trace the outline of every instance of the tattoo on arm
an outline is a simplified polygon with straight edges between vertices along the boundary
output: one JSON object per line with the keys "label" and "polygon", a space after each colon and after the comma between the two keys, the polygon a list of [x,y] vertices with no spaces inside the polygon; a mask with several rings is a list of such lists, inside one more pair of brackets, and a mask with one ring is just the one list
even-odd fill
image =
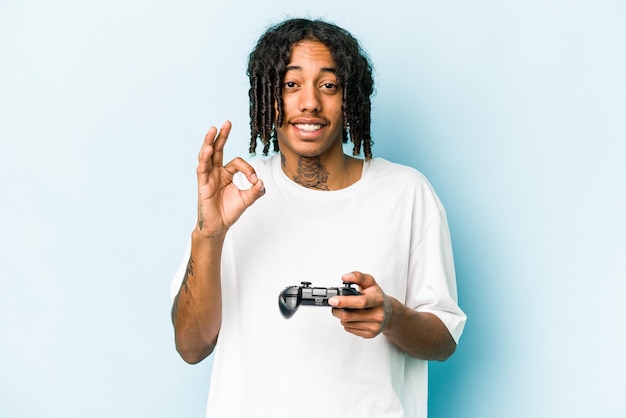
{"label": "tattoo on arm", "polygon": [[292,178],[295,182],[307,188],[319,190],[329,190],[327,182],[328,182],[328,171],[321,163],[319,157],[300,157],[298,161],[298,165],[297,174]]}
{"label": "tattoo on arm", "polygon": [[202,230],[204,221],[204,218],[202,212],[203,207],[202,204],[199,204],[198,213],[198,225],[200,230]]}
{"label": "tattoo on arm", "polygon": [[181,285],[181,289],[184,289],[185,293],[189,292],[187,281],[188,281],[189,276],[193,276],[193,266],[194,262],[192,257],[190,256],[187,266],[185,274]]}
{"label": "tattoo on arm", "polygon": [[172,310],[172,318],[175,322],[178,312],[178,303],[180,292],[184,290],[186,294],[189,292],[188,284],[188,280],[189,276],[193,276],[193,266],[194,262],[192,257],[190,256],[180,289],[174,300]]}

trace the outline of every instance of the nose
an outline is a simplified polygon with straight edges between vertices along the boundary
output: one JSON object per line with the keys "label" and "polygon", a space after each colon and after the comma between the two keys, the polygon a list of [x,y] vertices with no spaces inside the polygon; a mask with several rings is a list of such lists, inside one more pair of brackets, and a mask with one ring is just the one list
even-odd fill
{"label": "nose", "polygon": [[319,112],[321,109],[321,104],[320,95],[321,93],[317,87],[313,85],[309,85],[302,88],[300,92],[300,96],[299,107],[301,112]]}

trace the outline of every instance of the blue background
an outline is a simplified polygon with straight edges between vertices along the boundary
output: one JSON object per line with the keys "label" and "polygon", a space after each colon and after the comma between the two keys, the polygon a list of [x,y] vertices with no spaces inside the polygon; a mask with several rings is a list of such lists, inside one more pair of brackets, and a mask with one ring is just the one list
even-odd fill
{"label": "blue background", "polygon": [[377,85],[373,111],[374,155],[416,167],[431,180],[448,210],[456,257],[460,302],[470,318],[455,357],[431,366],[431,418],[616,417],[626,414],[626,303],[626,189],[626,3],[617,0],[573,1],[319,1],[307,6],[288,1],[128,1],[60,0],[55,2],[0,0],[0,415],[4,417],[203,417],[211,362],[189,367],[175,353],[169,315],[169,286],[195,219],[195,158],[206,129],[228,118],[234,122],[228,156],[247,155],[247,53],[266,26],[283,18],[302,15],[327,18],[347,28],[359,38],[375,64]]}

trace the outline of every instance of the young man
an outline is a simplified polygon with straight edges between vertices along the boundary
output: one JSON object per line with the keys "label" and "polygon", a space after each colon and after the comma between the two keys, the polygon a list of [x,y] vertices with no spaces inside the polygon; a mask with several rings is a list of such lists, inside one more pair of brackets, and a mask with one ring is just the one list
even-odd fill
{"label": "young man", "polygon": [[[188,363],[197,363],[215,351],[207,416],[224,417],[268,416],[327,417],[426,417],[427,360],[445,360],[454,352],[466,319],[458,306],[452,253],[445,211],[426,179],[413,169],[371,157],[370,98],[373,88],[370,64],[354,38],[342,28],[320,21],[293,19],[273,27],[261,37],[249,60],[252,153],[259,138],[266,154],[272,141],[279,154],[249,163],[239,158],[223,165],[223,150],[231,128],[230,122],[209,129],[200,152],[198,168],[198,220],[184,264],[172,284],[174,303],[172,314],[177,350]],[[332,308],[300,307],[292,319],[283,319],[278,308],[278,296],[285,287],[311,281],[314,286],[341,287],[343,282],[354,283],[361,295],[331,297]],[[356,156],[363,150],[364,160],[343,154],[343,141],[351,139]]]}

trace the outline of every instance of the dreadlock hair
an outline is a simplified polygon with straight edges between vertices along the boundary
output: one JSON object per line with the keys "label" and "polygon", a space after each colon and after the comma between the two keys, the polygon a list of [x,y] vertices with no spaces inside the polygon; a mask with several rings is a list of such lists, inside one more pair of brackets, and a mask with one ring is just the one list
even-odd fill
{"label": "dreadlock hair", "polygon": [[292,47],[298,43],[305,40],[318,41],[327,46],[336,65],[338,80],[343,89],[342,105],[343,121],[343,142],[353,141],[353,155],[359,155],[363,147],[365,159],[372,158],[371,147],[372,143],[370,130],[371,118],[371,97],[374,87],[371,64],[358,42],[349,32],[335,25],[320,20],[290,19],[271,27],[261,37],[249,57],[247,74],[250,80],[249,98],[250,102],[250,122],[251,136],[249,152],[255,154],[258,138],[264,144],[263,154],[267,156],[271,142],[276,153],[279,149],[274,124],[282,126],[284,119],[282,92],[282,83],[290,58]]}

